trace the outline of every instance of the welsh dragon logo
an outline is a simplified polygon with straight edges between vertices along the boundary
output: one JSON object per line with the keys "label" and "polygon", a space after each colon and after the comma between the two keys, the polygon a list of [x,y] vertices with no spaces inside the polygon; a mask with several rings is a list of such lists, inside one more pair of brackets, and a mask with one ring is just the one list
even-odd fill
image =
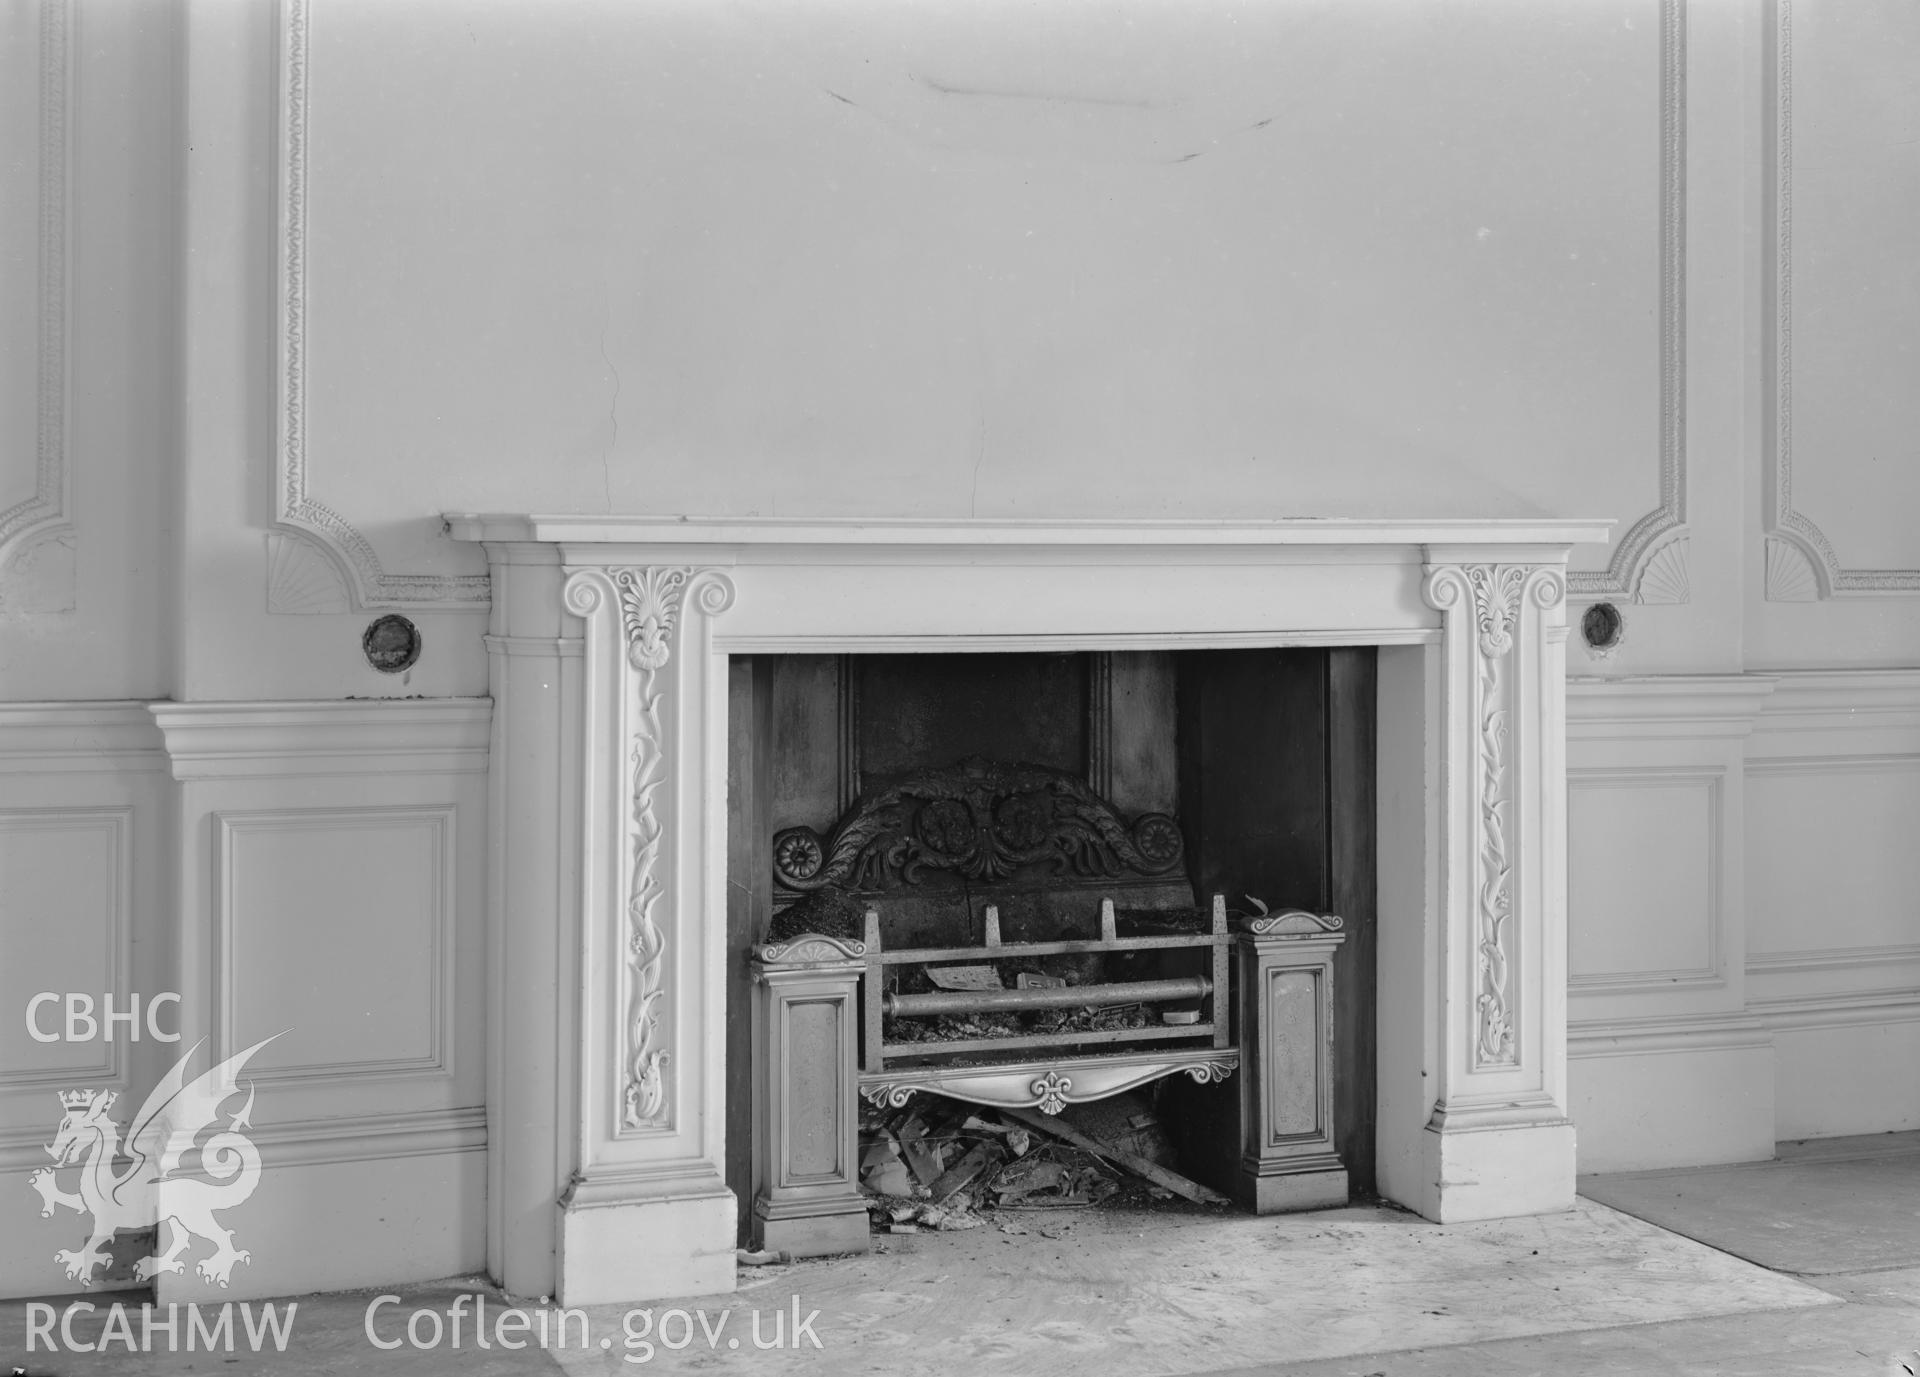
{"label": "welsh dragon logo", "polygon": [[[270,1036],[188,1082],[186,1066],[202,1044],[197,1042],[160,1081],[142,1104],[123,1143],[119,1126],[108,1114],[118,1096],[107,1090],[72,1090],[59,1095],[65,1114],[53,1142],[46,1148],[56,1165],[31,1172],[28,1183],[41,1197],[43,1218],[62,1206],[93,1217],[92,1234],[81,1249],[55,1252],[68,1278],[90,1287],[97,1271],[111,1260],[103,1248],[119,1232],[166,1224],[169,1246],[136,1262],[134,1278],[143,1282],[162,1272],[182,1273],[186,1265],[181,1257],[196,1236],[213,1244],[216,1251],[196,1264],[198,1275],[225,1288],[235,1264],[250,1260],[249,1252],[233,1247],[233,1233],[217,1222],[213,1212],[237,1207],[253,1194],[262,1172],[258,1149],[241,1130],[248,1128],[255,1095],[249,1081],[245,1104],[218,1129],[220,1107],[240,1090],[239,1076],[250,1059],[272,1040]],[[78,1166],[78,1191],[60,1190],[55,1172]],[[201,1176],[181,1173],[182,1161],[197,1151]],[[211,1125],[219,1130],[201,1144],[198,1136]]]}

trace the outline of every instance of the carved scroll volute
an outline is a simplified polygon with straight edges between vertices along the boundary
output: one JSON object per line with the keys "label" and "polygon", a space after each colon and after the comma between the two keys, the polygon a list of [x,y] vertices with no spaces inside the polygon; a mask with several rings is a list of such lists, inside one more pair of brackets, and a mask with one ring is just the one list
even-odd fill
{"label": "carved scroll volute", "polygon": [[670,882],[667,864],[670,819],[662,813],[657,797],[673,765],[666,711],[670,703],[671,668],[686,608],[693,607],[709,618],[727,610],[735,597],[732,582],[720,571],[670,566],[638,566],[581,572],[570,577],[563,594],[569,612],[592,617],[610,594],[617,599],[624,665],[620,719],[624,723],[625,807],[617,821],[622,831],[625,880],[620,921],[614,925],[623,946],[618,999],[620,1022],[617,1122],[625,1131],[672,1126],[669,943],[675,930],[674,914],[661,908]]}
{"label": "carved scroll volute", "polygon": [[1473,1071],[1511,1068],[1518,1064],[1516,958],[1514,810],[1517,792],[1511,736],[1520,705],[1515,659],[1526,602],[1542,610],[1558,609],[1565,597],[1565,573],[1557,566],[1468,564],[1430,566],[1423,591],[1429,606],[1469,618],[1469,653],[1473,664],[1474,846],[1477,873],[1473,908],[1474,1024],[1469,1062]]}

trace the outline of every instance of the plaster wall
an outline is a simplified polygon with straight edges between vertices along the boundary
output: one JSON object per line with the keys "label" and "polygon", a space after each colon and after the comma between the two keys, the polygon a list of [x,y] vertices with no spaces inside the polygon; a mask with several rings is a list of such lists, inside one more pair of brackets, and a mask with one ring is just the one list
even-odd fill
{"label": "plaster wall", "polygon": [[176,108],[182,80],[177,51],[180,12],[173,6],[47,2],[11,4],[0,18],[0,162],[6,181],[0,204],[0,689],[5,699],[113,699],[160,696],[168,690],[176,618],[171,575],[174,424],[181,403],[175,292],[181,247],[173,217],[179,203]]}
{"label": "plaster wall", "polygon": [[[374,4],[369,0],[39,0],[0,16],[0,680],[1,718],[40,731],[36,699],[72,704],[75,737],[0,758],[11,830],[53,827],[63,847],[128,847],[123,898],[27,875],[0,902],[8,951],[57,923],[100,978],[178,983],[215,928],[213,812],[314,808],[310,784],[268,771],[236,802],[175,777],[161,737],[126,746],[119,703],[245,704],[486,693],[482,559],[442,534],[443,510],[966,516],[1566,515],[1616,520],[1614,544],[1575,552],[1575,597],[1621,602],[1626,639],[1605,657],[1569,641],[1572,1082],[1584,1170],[1764,1156],[1773,1138],[1914,1126],[1910,1048],[1920,997],[1911,849],[1920,693],[1920,558],[1909,376],[1920,288],[1907,230],[1920,203],[1912,72],[1920,21],[1902,4],[1513,3],[1017,7]],[[368,669],[357,642],[371,614],[396,605],[421,624],[427,653],[403,679]],[[0,1062],[0,1150],[33,1149],[49,1065]],[[434,1204],[432,1267],[474,1252],[459,1226],[480,1185]],[[295,831],[276,873],[288,889],[327,875],[323,833]],[[420,802],[374,767],[324,807],[373,810]],[[335,739],[372,759],[417,728],[348,717]],[[476,1123],[453,1118],[422,1140],[471,1160]],[[485,857],[451,850],[458,893],[485,890]],[[432,796],[475,821],[470,770]],[[290,946],[257,974],[264,998],[293,978]],[[458,1078],[435,1114],[473,1111],[484,1095]],[[463,1066],[485,1054],[477,1021],[451,1033]],[[428,929],[428,909],[402,903],[394,921]]]}

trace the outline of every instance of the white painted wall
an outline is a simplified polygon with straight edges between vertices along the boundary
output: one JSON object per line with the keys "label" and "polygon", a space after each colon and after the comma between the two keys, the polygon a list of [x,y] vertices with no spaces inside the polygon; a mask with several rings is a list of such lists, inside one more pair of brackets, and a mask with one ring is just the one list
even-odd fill
{"label": "white painted wall", "polygon": [[181,399],[174,299],[180,248],[172,220],[179,204],[172,113],[178,90],[175,7],[20,0],[0,15],[0,165],[8,169],[0,206],[0,695],[8,699],[120,699],[165,693],[176,619],[170,565],[176,447],[172,432]]}
{"label": "white painted wall", "polygon": [[[67,745],[3,757],[0,941],[99,979],[131,933],[129,980],[168,979],[228,921],[286,961],[253,964],[247,988],[295,1008],[309,905],[444,934],[445,911],[403,884],[372,899],[340,857],[363,821],[405,813],[379,874],[412,883],[441,842],[421,814],[452,808],[456,948],[483,880],[472,756],[392,770],[376,752],[415,732],[359,719],[338,738],[366,767],[317,782],[269,743],[262,774],[174,780],[163,743],[122,700],[225,704],[241,741],[248,704],[485,693],[478,553],[443,539],[437,513],[456,508],[794,514],[1555,514],[1616,519],[1617,543],[1575,563],[1627,607],[1626,642],[1603,658],[1571,643],[1571,870],[1573,1077],[1586,1170],[1756,1156],[1776,1137],[1914,1126],[1920,930],[1909,841],[1920,813],[1920,556],[1910,375],[1920,288],[1907,232],[1920,201],[1911,80],[1920,19],[1895,1],[1777,7],[1676,1],[1019,7],[310,4],[21,0],[0,23],[0,699],[63,701]],[[315,1177],[475,1159],[479,1023],[455,1023],[452,1070],[417,1105],[381,1073],[303,1080],[282,1141]],[[50,1064],[0,1045],[0,1172],[31,1157]],[[422,625],[427,655],[403,680],[376,675],[357,654],[371,605],[399,600]],[[423,1267],[475,1255],[464,1225],[479,1186],[464,1183],[429,1209]],[[123,856],[132,888],[58,887],[45,869],[66,853]],[[47,1252],[31,1199],[0,1181],[0,1234]],[[415,1057],[421,1026],[398,1008],[373,1060]],[[343,1028],[303,1066],[365,1061],[366,1035]],[[338,1149],[308,1126],[336,1113],[383,1123]],[[208,878],[238,836],[239,880],[224,902]],[[246,819],[333,818],[263,832]],[[390,1116],[438,1115],[422,1138]]]}

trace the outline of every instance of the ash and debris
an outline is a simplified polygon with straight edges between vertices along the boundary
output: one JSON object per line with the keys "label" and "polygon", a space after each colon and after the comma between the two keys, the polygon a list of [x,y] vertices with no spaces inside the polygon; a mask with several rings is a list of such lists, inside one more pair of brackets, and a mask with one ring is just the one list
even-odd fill
{"label": "ash and debris", "polygon": [[1173,1205],[1181,1195],[1217,1208],[1210,1191],[1178,1175],[1176,1150],[1149,1097],[1134,1091],[1091,1103],[1069,1105],[1058,1117],[1027,1109],[999,1110],[918,1094],[902,1109],[879,1109],[862,1104],[860,1182],[874,1232],[894,1234],[996,1227],[1003,1234],[1057,1237],[1064,1226],[1056,1215],[1033,1213],[1103,1206],[1142,1208]]}
{"label": "ash and debris", "polygon": [[808,893],[775,915],[770,925],[767,940],[771,942],[786,942],[807,934],[814,934],[857,941],[863,937],[865,906],[845,890],[828,887]]}

